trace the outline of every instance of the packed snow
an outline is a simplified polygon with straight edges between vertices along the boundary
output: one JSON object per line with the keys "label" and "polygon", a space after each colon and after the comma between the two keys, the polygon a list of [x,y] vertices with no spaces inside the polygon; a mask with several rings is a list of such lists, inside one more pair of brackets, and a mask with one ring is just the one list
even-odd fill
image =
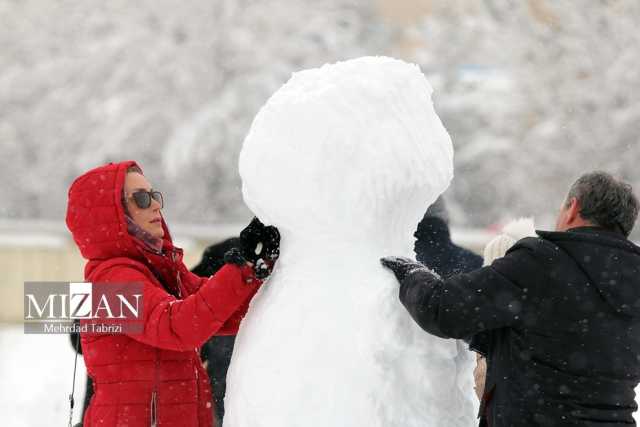
{"label": "packed snow", "polygon": [[[25,334],[23,324],[0,324],[0,427],[40,427],[46,425],[67,426],[69,414],[69,402],[68,397],[71,391],[73,375],[75,354],[68,335]],[[81,355],[77,364],[75,396],[74,424],[80,422],[85,391],[86,372]]]}
{"label": "packed snow", "polygon": [[447,188],[453,176],[453,150],[451,140],[433,107],[430,84],[417,66],[386,57],[365,57],[295,73],[287,83],[271,97],[257,115],[241,150],[240,167],[245,202],[261,219],[278,227],[282,235],[281,257],[273,276],[253,301],[239,333],[227,381],[225,427],[320,426],[470,426],[475,423],[472,356],[460,342],[436,338],[419,329],[399,302],[397,280],[378,263],[381,255],[411,255],[413,230],[427,207]]}

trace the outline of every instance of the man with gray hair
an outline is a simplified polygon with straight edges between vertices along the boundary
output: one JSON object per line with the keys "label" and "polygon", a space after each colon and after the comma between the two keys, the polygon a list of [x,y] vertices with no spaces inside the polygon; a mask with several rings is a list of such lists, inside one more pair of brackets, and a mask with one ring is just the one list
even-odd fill
{"label": "man with gray hair", "polygon": [[635,425],[633,414],[637,408],[634,389],[640,381],[640,248],[628,240],[638,215],[639,204],[629,185],[604,172],[594,172],[582,176],[574,183],[560,209],[555,232],[537,232],[538,236],[521,239],[505,255],[488,266],[473,272],[442,279],[423,266],[408,259],[393,257],[383,258],[382,263],[393,271],[400,283],[400,299],[416,322],[427,332],[445,338],[466,338],[482,333],[486,338],[477,350],[487,356],[487,378],[479,416],[481,426],[612,426]]}

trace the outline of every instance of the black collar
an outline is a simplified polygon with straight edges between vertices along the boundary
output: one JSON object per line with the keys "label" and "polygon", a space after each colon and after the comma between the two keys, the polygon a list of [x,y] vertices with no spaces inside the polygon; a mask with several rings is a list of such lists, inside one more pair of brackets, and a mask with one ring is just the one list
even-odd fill
{"label": "black collar", "polygon": [[597,226],[581,226],[573,228],[567,230],[567,232],[575,233],[579,233],[598,234],[607,236],[613,238],[622,239],[627,240],[627,237],[621,232],[617,231],[613,231]]}

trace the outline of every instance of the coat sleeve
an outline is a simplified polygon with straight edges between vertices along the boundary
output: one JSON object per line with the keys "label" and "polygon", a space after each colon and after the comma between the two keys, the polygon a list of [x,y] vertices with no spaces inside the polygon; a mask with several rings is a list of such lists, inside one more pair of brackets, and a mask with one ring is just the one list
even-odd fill
{"label": "coat sleeve", "polygon": [[253,291],[245,301],[227,320],[215,334],[217,336],[232,336],[237,335],[241,322],[245,316],[249,308],[250,303],[258,289],[256,286]]}
{"label": "coat sleeve", "polygon": [[[142,313],[144,328],[142,334],[129,334],[134,339],[157,348],[179,351],[192,350],[200,346],[208,339],[219,331],[223,326],[255,293],[261,282],[252,277],[254,271],[249,267],[240,267],[233,265],[226,265],[213,276],[205,280],[196,292],[181,300],[177,299],[148,278],[144,273],[132,267],[115,267],[106,271],[99,281],[106,282],[138,282],[143,284],[143,306]],[[250,283],[246,283],[248,278],[252,279]]]}
{"label": "coat sleeve", "polygon": [[[254,286],[252,291],[247,298],[226,321],[215,334],[218,336],[228,336],[237,335],[241,321],[247,313],[249,306],[251,300],[259,288]],[[208,278],[198,276],[184,267],[182,270],[182,280],[188,288],[190,293],[196,292],[202,285],[208,281]]]}
{"label": "coat sleeve", "polygon": [[199,276],[189,271],[185,265],[182,262],[179,267],[179,271],[181,280],[189,295],[190,295],[198,291],[209,279],[209,277],[205,277]]}
{"label": "coat sleeve", "polygon": [[527,310],[533,310],[530,294],[536,291],[528,287],[529,279],[540,275],[540,267],[531,250],[525,246],[511,251],[504,257],[497,260],[491,265],[467,274],[459,274],[444,280],[437,277],[425,269],[418,269],[411,273],[402,281],[400,289],[400,300],[414,319],[425,331],[443,338],[467,339],[483,331],[518,325]]}

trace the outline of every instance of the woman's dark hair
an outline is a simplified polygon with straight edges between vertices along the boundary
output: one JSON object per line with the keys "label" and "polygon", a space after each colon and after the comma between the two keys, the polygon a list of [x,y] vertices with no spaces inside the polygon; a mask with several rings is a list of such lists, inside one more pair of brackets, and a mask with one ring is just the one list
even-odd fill
{"label": "woman's dark hair", "polygon": [[606,172],[597,171],[582,175],[570,188],[567,199],[567,205],[573,197],[578,200],[580,207],[580,214],[582,218],[594,224],[610,231],[620,232],[628,237],[632,230],[636,221],[640,206],[638,200],[634,194],[631,185],[615,178]]}
{"label": "woman's dark hair", "polygon": [[128,167],[126,172],[129,173],[138,173],[143,174],[143,173],[140,167],[136,165],[132,165]]}
{"label": "woman's dark hair", "polygon": [[[130,215],[127,205],[125,192],[123,187],[121,197],[121,201],[122,205],[124,211],[127,216],[131,216]],[[143,174],[141,168],[136,165],[132,165],[127,168],[126,173],[138,173]]]}

